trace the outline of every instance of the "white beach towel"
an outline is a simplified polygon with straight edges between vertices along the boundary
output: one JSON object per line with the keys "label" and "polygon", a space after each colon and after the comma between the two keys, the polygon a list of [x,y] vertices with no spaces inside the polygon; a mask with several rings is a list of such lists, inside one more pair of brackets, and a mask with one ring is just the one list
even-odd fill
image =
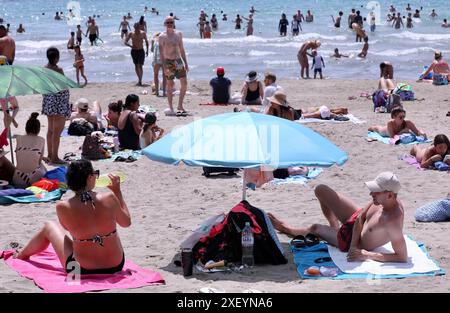
{"label": "white beach towel", "polygon": [[348,114],[344,116],[350,119],[347,121],[339,121],[332,119],[328,120],[324,119],[308,118],[302,118],[297,121],[302,124],[307,123],[340,123],[351,122],[355,124],[363,124],[367,122],[365,121],[360,119],[351,114]]}
{"label": "white beach towel", "polygon": [[[333,261],[340,270],[346,273],[355,274],[393,275],[404,275],[416,273],[426,273],[441,270],[419,247],[418,244],[407,236],[405,236],[408,254],[408,263],[383,263],[370,260],[362,262],[347,262],[347,253],[340,251],[337,247],[328,246],[329,253]],[[390,242],[387,244],[374,250],[374,251],[382,253],[394,253]]]}

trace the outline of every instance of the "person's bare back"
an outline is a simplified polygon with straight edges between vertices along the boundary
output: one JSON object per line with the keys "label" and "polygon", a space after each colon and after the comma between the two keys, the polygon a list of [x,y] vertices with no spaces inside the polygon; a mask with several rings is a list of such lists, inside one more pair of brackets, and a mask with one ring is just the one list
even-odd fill
{"label": "person's bare back", "polygon": [[7,35],[4,35],[6,36],[0,38],[0,55],[4,55],[7,59],[9,63],[13,62],[15,58],[15,51],[16,47],[14,39]]}

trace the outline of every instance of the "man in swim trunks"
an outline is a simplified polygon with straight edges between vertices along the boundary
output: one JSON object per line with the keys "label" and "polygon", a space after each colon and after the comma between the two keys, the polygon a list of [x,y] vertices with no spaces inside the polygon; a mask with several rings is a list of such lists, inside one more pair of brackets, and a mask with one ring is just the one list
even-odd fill
{"label": "man in swim trunks", "polygon": [[[166,31],[159,36],[159,42],[160,56],[167,82],[167,91],[169,110],[166,114],[169,115],[187,115],[187,113],[183,107],[183,102],[187,87],[187,73],[189,70],[181,32],[174,30],[173,26],[174,24],[174,18],[169,16],[165,19],[164,23],[166,27]],[[176,78],[180,80],[180,91],[177,112],[176,114],[173,109],[173,95],[174,79]]]}
{"label": "man in swim trunks", "polygon": [[6,27],[2,25],[0,25],[0,55],[2,55],[6,57],[9,65],[12,65],[14,61],[15,57],[15,53],[16,47],[14,39],[8,35],[8,32]]}
{"label": "man in swim trunks", "polygon": [[[132,48],[131,53],[132,58],[135,66],[135,71],[137,75],[138,79],[138,86],[142,86],[143,70],[143,66],[145,61],[145,57],[148,56],[149,45],[146,33],[140,27],[139,23],[134,23],[134,31],[128,34],[125,40],[125,45],[126,45]],[[143,44],[144,40],[146,44],[146,52],[144,51]],[[128,44],[130,38],[132,41],[132,45]]]}
{"label": "man in swim trunks", "polygon": [[[403,226],[404,214],[403,206],[398,199],[398,193],[402,187],[396,175],[391,172],[383,172],[378,175],[374,181],[370,181],[365,183],[370,192],[372,199],[364,208],[360,208],[348,198],[325,185],[320,185],[315,188],[315,194],[319,201],[324,215],[328,221],[329,225],[314,224],[306,228],[291,228],[271,214],[269,216],[275,229],[290,236],[304,235],[311,233],[316,235],[325,240],[330,244],[337,247],[344,252],[348,252],[347,261],[355,261],[374,260],[380,262],[407,262],[407,249],[402,230]],[[371,252],[376,248],[384,245],[391,242],[394,253],[385,253]]]}
{"label": "man in swim trunks", "polygon": [[87,32],[85,36],[88,36],[89,33],[89,39],[91,43],[91,46],[93,46],[96,40],[99,36],[99,29],[94,19],[93,18],[90,24],[89,24]]}

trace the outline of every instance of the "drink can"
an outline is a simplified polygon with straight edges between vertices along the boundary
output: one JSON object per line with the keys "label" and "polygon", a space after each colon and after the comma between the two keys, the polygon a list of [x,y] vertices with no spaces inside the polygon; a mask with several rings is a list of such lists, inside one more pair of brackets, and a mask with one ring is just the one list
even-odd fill
{"label": "drink can", "polygon": [[182,252],[181,258],[182,258],[181,262],[182,262],[183,271],[183,275],[186,276],[191,276],[193,273],[193,254],[191,249],[183,249]]}

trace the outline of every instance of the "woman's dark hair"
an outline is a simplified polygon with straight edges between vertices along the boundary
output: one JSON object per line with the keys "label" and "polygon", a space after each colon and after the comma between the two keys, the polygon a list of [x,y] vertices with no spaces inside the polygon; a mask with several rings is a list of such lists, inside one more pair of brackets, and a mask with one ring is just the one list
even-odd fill
{"label": "woman's dark hair", "polygon": [[59,60],[60,54],[58,49],[54,47],[51,47],[47,49],[47,57],[50,65],[56,65],[58,60]]}
{"label": "woman's dark hair", "polygon": [[119,101],[110,103],[108,106],[108,109],[116,113],[120,114],[122,111],[123,107],[123,103],[120,99]]}
{"label": "woman's dark hair", "polygon": [[143,129],[144,132],[146,132],[150,126],[154,124],[157,120],[157,118],[155,114],[151,112],[150,112],[146,114],[145,117]]}
{"label": "woman's dark hair", "polygon": [[67,184],[70,189],[75,192],[85,191],[87,184],[87,178],[93,174],[93,167],[91,161],[82,159],[83,160],[79,160],[73,161],[69,164],[66,175]]}
{"label": "woman's dark hair", "polygon": [[26,123],[25,129],[27,134],[29,134],[38,135],[40,131],[40,126],[41,128],[40,122],[37,118],[39,115],[39,113],[35,112],[33,112],[30,117]]}
{"label": "woman's dark hair", "polygon": [[128,108],[133,104],[139,101],[139,97],[138,96],[134,94],[131,94],[127,96],[125,102],[125,106],[123,107]]}
{"label": "woman's dark hair", "polygon": [[436,146],[440,144],[446,144],[448,149],[450,149],[450,141],[446,135],[442,134],[439,134],[435,136],[434,140],[433,145]]}
{"label": "woman's dark hair", "polygon": [[399,107],[396,107],[392,109],[391,114],[391,118],[395,118],[398,114],[402,113],[406,113],[406,112],[403,108]]}

